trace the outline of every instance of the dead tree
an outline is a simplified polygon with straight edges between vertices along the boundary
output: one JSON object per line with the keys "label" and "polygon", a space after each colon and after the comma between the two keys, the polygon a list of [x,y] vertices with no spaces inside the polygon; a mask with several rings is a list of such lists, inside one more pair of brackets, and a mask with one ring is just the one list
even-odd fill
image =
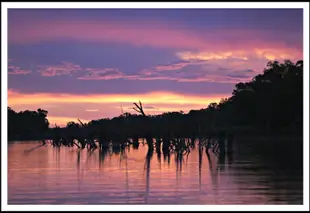
{"label": "dead tree", "polygon": [[[145,118],[145,122],[147,122],[147,116],[144,112],[143,107],[141,101],[139,101],[139,105],[136,103],[133,104],[137,107],[133,107],[134,110],[139,113]],[[145,137],[148,145],[149,149],[153,150],[154,149],[153,140],[152,136],[148,133],[147,133]]]}

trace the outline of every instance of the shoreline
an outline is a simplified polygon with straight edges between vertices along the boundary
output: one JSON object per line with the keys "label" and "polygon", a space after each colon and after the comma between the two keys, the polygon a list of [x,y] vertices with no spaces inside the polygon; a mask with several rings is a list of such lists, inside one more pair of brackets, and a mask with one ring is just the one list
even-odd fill
{"label": "shoreline", "polygon": [[[300,140],[304,141],[303,134],[274,134],[250,133],[245,133],[243,134],[235,134],[236,141],[237,140],[257,140],[268,141],[272,139],[281,140]],[[12,139],[8,140],[8,143],[12,142],[16,142],[18,141],[22,142],[29,141],[37,141],[48,140],[52,140],[52,137],[47,137],[43,138],[25,138],[21,139],[21,138]]]}

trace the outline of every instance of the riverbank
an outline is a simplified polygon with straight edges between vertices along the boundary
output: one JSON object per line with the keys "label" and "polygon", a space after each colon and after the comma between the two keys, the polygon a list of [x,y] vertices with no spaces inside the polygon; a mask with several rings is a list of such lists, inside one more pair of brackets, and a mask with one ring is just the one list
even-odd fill
{"label": "riverbank", "polygon": [[[267,141],[271,139],[278,140],[294,140],[303,141],[303,134],[302,130],[292,129],[288,129],[276,132],[264,130],[257,129],[253,127],[240,127],[236,126],[234,127],[222,129],[226,132],[233,133],[236,139],[245,140],[254,140]],[[45,136],[26,136],[28,137],[21,136],[11,137],[8,141],[8,142],[13,141],[35,141],[48,140],[52,140],[53,138],[52,134],[53,133],[49,132],[45,134],[43,135]],[[52,132],[53,129],[48,130]],[[201,136],[199,137],[203,137],[205,136]]]}

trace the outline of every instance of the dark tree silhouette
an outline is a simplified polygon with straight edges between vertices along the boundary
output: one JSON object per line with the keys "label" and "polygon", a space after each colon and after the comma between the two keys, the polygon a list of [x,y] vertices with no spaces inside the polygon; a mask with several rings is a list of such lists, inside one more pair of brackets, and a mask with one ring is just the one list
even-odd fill
{"label": "dark tree silhouette", "polygon": [[38,109],[37,111],[29,111],[29,110],[18,112],[18,113],[9,107],[8,108],[8,136],[9,140],[32,139],[41,139],[45,138],[45,134],[46,134],[49,127],[49,123],[47,117],[48,112],[47,111],[42,109]]}
{"label": "dark tree silhouette", "polygon": [[[204,137],[209,139],[213,137],[218,137],[220,132],[239,132],[242,134],[245,130],[260,133],[264,132],[270,134],[288,132],[301,135],[302,131],[303,115],[303,61],[298,61],[295,63],[288,60],[281,63],[277,61],[269,62],[263,73],[256,76],[249,82],[241,82],[236,84],[231,97],[222,100],[218,103],[212,103],[200,110],[192,110],[187,113],[182,112],[167,112],[160,115],[146,115],[141,102],[135,103],[133,109],[139,114],[124,113],[117,117],[94,120],[86,124],[80,122],[69,122],[65,128],[51,128],[47,137],[54,138],[67,138],[66,144],[72,144],[73,139],[77,139],[83,148],[87,144],[93,144],[93,139],[98,139],[100,144],[100,148],[105,147],[111,142],[122,146],[127,143],[131,143],[138,147],[139,145],[138,138],[145,138],[148,146],[152,151],[155,144],[157,152],[161,146],[163,152],[168,153],[173,145],[175,150],[178,144],[184,145],[179,151],[190,145],[194,147],[194,141],[199,138]],[[8,127],[9,139],[31,139],[42,137],[48,129],[47,111],[40,109],[37,111],[24,111],[18,113],[8,107]],[[189,138],[186,142],[183,138]]]}

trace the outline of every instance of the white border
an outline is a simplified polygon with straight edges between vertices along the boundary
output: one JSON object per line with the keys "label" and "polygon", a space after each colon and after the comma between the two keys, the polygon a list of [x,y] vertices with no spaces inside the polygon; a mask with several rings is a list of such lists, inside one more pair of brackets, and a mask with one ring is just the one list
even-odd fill
{"label": "white border", "polygon": [[307,3],[301,2],[266,2],[262,3],[254,2],[81,2],[77,3],[61,2],[18,2],[9,2],[7,3],[2,3],[4,8],[80,8],[84,9],[89,8],[185,8],[183,9],[190,8],[256,8],[254,9],[263,8],[303,8],[307,7]]}
{"label": "white border", "polygon": [[304,160],[303,169],[304,177],[303,181],[304,193],[304,200],[303,202],[306,207],[307,205],[307,209],[309,212],[309,37],[310,39],[309,30],[309,3],[305,4],[308,6],[304,7],[303,22],[303,44],[304,70],[307,70],[303,72],[304,77],[303,88],[304,88],[303,93],[303,102],[304,109],[303,113],[304,123],[303,128],[304,138],[303,145],[304,143],[303,150],[303,154]]}
{"label": "white border", "polygon": [[[49,210],[73,210],[78,211],[97,210],[101,211],[106,210],[114,211],[119,210],[133,210],[137,211],[154,210],[195,211],[218,210],[235,210],[244,211],[255,210],[259,211],[268,210],[294,211],[309,210],[309,2],[264,2],[260,3],[254,2],[221,2],[217,3],[197,2],[182,2],[177,3],[173,2],[121,2],[95,3],[91,2],[75,3],[70,3],[60,2],[56,3],[48,2],[6,2],[1,4],[1,13],[2,17],[1,22],[1,27],[2,35],[1,44],[2,57],[1,88],[2,92],[1,97],[2,104],[1,105],[2,116],[1,123],[2,132],[1,137],[1,203],[1,210],[19,210],[17,211],[28,210],[40,211]],[[8,60],[7,50],[8,52],[7,33],[7,8],[99,8],[304,8],[304,67],[306,71],[304,74],[304,205],[246,205],[242,206],[238,205],[165,205],[110,205],[72,205],[68,206],[62,205],[7,205],[7,114],[7,72]]]}
{"label": "white border", "polygon": [[8,68],[8,51],[7,28],[7,9],[4,9],[5,6],[1,3],[1,30],[2,34],[1,39],[1,66],[2,64],[1,71],[1,210],[9,209],[7,205],[8,201],[7,199],[8,195],[7,173],[8,173],[7,166],[8,168],[8,159],[7,155],[8,151],[7,134],[7,113],[8,81],[7,66]]}

